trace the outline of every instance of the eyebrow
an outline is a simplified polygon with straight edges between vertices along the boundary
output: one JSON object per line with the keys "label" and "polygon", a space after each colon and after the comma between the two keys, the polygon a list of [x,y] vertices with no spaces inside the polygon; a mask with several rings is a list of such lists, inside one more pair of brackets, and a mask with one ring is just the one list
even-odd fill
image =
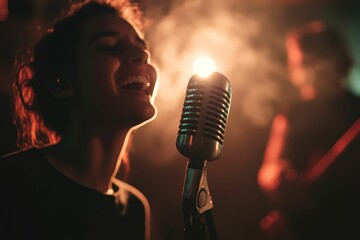
{"label": "eyebrow", "polygon": [[[104,31],[106,32],[101,32],[91,37],[89,41],[89,45],[94,44],[92,43],[98,39],[98,38],[105,37],[117,37],[119,36],[118,32],[114,31]],[[137,35],[136,40],[137,42],[145,47],[145,49],[148,49],[148,45],[146,41],[138,36]]]}

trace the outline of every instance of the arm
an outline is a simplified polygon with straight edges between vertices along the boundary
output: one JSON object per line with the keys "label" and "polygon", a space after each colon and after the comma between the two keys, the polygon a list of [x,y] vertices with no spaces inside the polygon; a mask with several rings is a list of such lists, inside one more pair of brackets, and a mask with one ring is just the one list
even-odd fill
{"label": "arm", "polygon": [[258,174],[258,182],[260,187],[265,191],[274,191],[279,187],[281,174],[286,166],[284,160],[282,160],[282,155],[284,147],[284,142],[286,137],[288,126],[287,120],[285,116],[280,114],[275,117],[273,121],[267,146],[265,152],[262,164],[260,167]]}

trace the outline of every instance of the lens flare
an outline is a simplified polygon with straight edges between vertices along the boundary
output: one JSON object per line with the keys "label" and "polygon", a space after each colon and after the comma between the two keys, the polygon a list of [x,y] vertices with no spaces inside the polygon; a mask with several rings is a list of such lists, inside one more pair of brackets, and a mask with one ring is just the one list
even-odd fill
{"label": "lens flare", "polygon": [[212,73],[216,71],[216,65],[214,61],[209,57],[205,56],[201,56],[195,60],[193,66],[194,72],[204,78],[208,76]]}

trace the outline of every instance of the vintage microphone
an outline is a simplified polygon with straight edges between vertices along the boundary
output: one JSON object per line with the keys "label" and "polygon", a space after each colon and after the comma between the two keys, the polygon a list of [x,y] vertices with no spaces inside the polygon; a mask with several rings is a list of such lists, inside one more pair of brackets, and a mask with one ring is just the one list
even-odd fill
{"label": "vintage microphone", "polygon": [[[206,231],[209,232],[211,239],[216,239],[216,233],[210,210],[213,208],[213,204],[208,186],[206,174],[206,162],[215,160],[220,156],[223,146],[225,130],[231,103],[231,86],[229,80],[223,75],[217,72],[214,72],[207,77],[202,77],[197,74],[191,77],[188,84],[176,142],[176,146],[180,153],[189,159],[186,170],[183,192],[183,207],[185,230],[184,235],[185,239],[205,239]],[[200,218],[204,213],[208,225],[203,224]]]}

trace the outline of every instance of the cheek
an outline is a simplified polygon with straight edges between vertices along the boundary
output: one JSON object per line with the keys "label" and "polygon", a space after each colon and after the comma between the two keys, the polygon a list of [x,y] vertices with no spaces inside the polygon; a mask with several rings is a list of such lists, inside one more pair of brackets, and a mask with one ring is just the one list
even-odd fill
{"label": "cheek", "polygon": [[110,103],[109,102],[116,96],[115,78],[115,74],[116,70],[120,67],[120,62],[115,60],[93,59],[90,58],[86,61],[82,62],[79,68],[80,69],[79,74],[79,89],[81,93],[81,97],[83,102],[87,102],[93,106],[91,107],[100,107]]}
{"label": "cheek", "polygon": [[110,60],[105,60],[101,61],[101,59],[93,59],[84,64],[82,68],[82,76],[80,76],[84,85],[90,88],[95,88],[92,90],[105,91],[109,91],[113,90],[114,79],[116,70],[120,67],[120,63],[118,61]]}

